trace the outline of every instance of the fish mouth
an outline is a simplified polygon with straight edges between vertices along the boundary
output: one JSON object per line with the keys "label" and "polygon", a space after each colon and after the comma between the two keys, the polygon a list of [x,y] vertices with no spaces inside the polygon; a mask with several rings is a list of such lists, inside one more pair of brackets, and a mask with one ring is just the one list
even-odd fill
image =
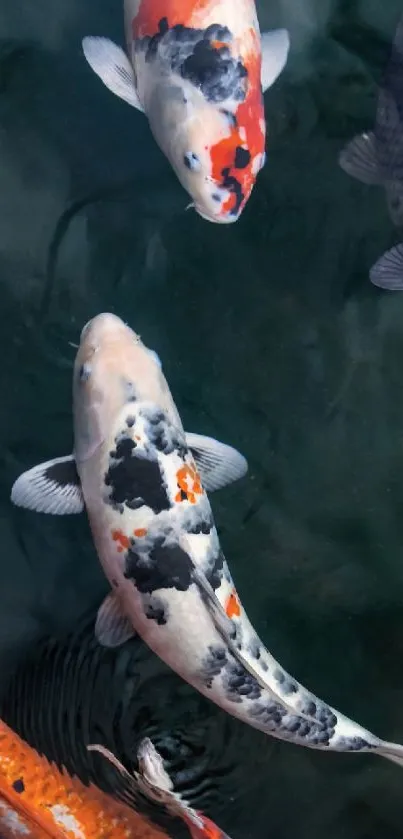
{"label": "fish mouth", "polygon": [[[115,314],[107,312],[103,312],[95,316],[86,323],[82,329],[80,339],[80,344],[86,339],[90,339],[94,336],[110,340],[117,339],[124,331],[128,329],[127,325]],[[140,340],[136,334],[131,330],[136,339]]]}
{"label": "fish mouth", "polygon": [[210,214],[203,210],[196,204],[194,204],[194,208],[198,215],[204,219],[212,223],[223,224],[230,224],[235,222],[239,219],[239,214],[233,214],[227,213],[224,215],[218,215]]}

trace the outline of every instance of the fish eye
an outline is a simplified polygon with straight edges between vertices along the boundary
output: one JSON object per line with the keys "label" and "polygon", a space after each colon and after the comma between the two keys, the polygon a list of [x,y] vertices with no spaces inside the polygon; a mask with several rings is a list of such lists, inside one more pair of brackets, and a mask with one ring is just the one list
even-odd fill
{"label": "fish eye", "polygon": [[186,167],[192,171],[197,172],[201,171],[201,162],[198,156],[193,152],[187,152],[184,156],[183,160]]}
{"label": "fish eye", "polygon": [[150,355],[158,365],[162,370],[162,364],[160,359],[157,353],[153,350],[148,350],[148,351]]}
{"label": "fish eye", "polygon": [[79,376],[80,382],[85,383],[89,378],[91,374],[91,368],[90,364],[86,363],[83,363],[79,369]]}

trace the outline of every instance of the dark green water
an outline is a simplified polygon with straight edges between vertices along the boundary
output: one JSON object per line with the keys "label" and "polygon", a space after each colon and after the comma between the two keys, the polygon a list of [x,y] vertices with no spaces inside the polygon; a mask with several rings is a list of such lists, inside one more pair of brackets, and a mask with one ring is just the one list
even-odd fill
{"label": "dark green water", "polygon": [[[235,839],[345,839],[394,839],[402,836],[402,770],[376,757],[322,754],[275,742],[232,721],[166,672],[137,641],[117,653],[102,653],[92,642],[91,624],[72,642],[64,640],[88,614],[93,615],[107,589],[83,519],[54,520],[10,508],[9,493],[13,480],[25,467],[71,450],[71,369],[80,328],[99,311],[114,311],[130,323],[159,354],[186,428],[233,443],[249,458],[250,476],[212,498],[221,540],[246,609],[267,646],[289,671],[318,695],[386,739],[403,742],[403,297],[379,292],[368,281],[369,266],[396,240],[382,191],[351,181],[337,166],[338,150],[357,132],[373,125],[377,86],[401,10],[401,3],[264,0],[257,6],[262,26],[289,27],[293,49],[288,68],[266,97],[269,159],[242,219],[230,228],[214,226],[183,210],[188,200],[152,139],[145,118],[108,93],[87,67],[79,47],[84,34],[102,34],[122,42],[121,4],[111,0],[95,4],[73,0],[0,0],[0,384],[1,486],[0,666],[4,711],[36,743],[84,777],[99,776],[99,764],[88,762],[80,739],[86,731],[101,732],[127,760],[134,759],[136,737],[151,731],[169,759],[176,783]],[[10,678],[21,668],[9,695]],[[37,666],[22,664],[27,653]]]}

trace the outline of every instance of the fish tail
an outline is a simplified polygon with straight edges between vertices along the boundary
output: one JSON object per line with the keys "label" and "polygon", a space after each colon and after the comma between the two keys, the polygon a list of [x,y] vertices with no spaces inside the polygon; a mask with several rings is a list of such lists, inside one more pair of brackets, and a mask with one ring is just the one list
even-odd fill
{"label": "fish tail", "polygon": [[402,745],[389,742],[383,742],[382,740],[381,746],[377,749],[377,753],[381,756],[403,767],[403,747]]}

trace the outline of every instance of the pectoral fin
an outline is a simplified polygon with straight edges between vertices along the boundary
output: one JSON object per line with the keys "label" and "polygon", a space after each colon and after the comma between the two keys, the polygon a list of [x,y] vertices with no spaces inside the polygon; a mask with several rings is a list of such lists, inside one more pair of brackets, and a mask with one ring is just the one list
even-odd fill
{"label": "pectoral fin", "polygon": [[262,33],[261,38],[262,67],[261,68],[261,82],[264,93],[276,80],[286,65],[290,44],[289,32],[285,29],[280,29]]}
{"label": "pectoral fin", "polygon": [[208,492],[212,492],[228,485],[238,480],[246,474],[248,467],[246,459],[235,449],[210,437],[188,432],[186,436],[187,444],[193,455],[204,489]]}
{"label": "pectoral fin", "polygon": [[339,166],[349,175],[368,185],[380,185],[383,181],[377,161],[375,136],[373,132],[367,132],[353,138],[345,147],[341,152],[339,156]]}
{"label": "pectoral fin", "polygon": [[128,640],[136,635],[136,633],[131,623],[123,611],[119,595],[113,590],[104,600],[98,611],[95,627],[95,635],[100,645],[110,648],[114,648],[120,646]]}
{"label": "pectoral fin", "polygon": [[399,291],[403,290],[403,244],[399,244],[384,253],[382,257],[371,267],[370,274],[371,282],[378,287],[390,291]]}
{"label": "pectoral fin", "polygon": [[83,39],[82,44],[84,55],[91,68],[98,75],[109,90],[132,106],[143,112],[144,110],[140,102],[137,92],[133,68],[125,52],[117,45],[107,38],[88,36]]}
{"label": "pectoral fin", "polygon": [[96,752],[103,756],[116,770],[116,779],[113,786],[113,792],[116,797],[133,809],[137,810],[139,806],[139,786],[135,776],[132,776],[123,765],[110,750],[100,744],[89,744],[86,749],[90,752]]}
{"label": "pectoral fin", "polygon": [[77,472],[75,460],[73,454],[65,457],[57,458],[36,466],[21,475],[13,485],[11,493],[11,500],[15,505],[31,510],[56,515],[78,514],[84,510],[84,503],[79,476]]}

